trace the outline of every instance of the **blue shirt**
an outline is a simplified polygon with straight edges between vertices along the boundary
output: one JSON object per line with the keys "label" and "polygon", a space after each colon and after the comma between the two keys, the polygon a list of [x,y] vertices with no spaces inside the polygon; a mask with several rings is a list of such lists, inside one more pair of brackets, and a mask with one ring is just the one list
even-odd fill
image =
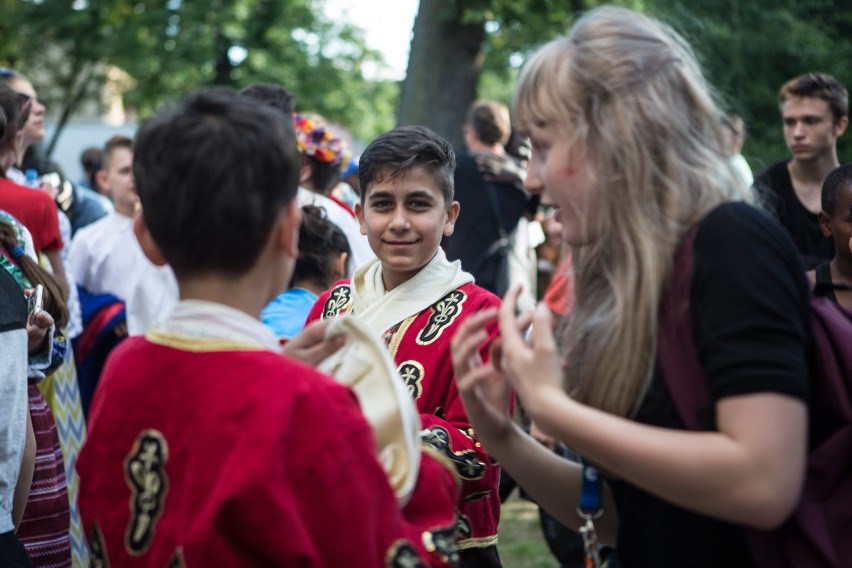
{"label": "blue shirt", "polygon": [[305,324],[306,319],[318,296],[307,290],[300,288],[293,288],[283,292],[267,305],[261,314],[261,321],[272,329],[279,338],[291,339],[301,331]]}

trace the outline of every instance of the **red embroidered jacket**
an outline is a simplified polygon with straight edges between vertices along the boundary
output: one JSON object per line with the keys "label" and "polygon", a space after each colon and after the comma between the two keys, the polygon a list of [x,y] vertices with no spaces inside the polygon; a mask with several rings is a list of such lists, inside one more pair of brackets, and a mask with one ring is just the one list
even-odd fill
{"label": "red embroidered jacket", "polygon": [[[384,340],[421,413],[422,439],[451,460],[462,480],[462,499],[459,523],[459,550],[496,545],[500,508],[498,489],[500,469],[485,452],[468,420],[456,387],[450,351],[450,341],[458,325],[469,315],[501,303],[498,297],[470,282],[452,291],[431,306],[395,325],[384,333]],[[341,281],[321,295],[308,316],[307,322],[334,317],[352,309],[349,281]],[[489,359],[488,349],[498,330],[496,322],[490,328],[490,339],[481,352],[484,361]]]}
{"label": "red embroidered jacket", "polygon": [[93,402],[88,437],[77,464],[80,480],[79,506],[96,565],[129,567],[140,566],[269,566],[354,567],[446,565],[457,557],[453,535],[459,483],[445,467],[443,458],[424,454],[420,474],[429,491],[417,490],[402,513],[376,455],[372,431],[359,409],[353,393],[326,376],[276,353],[217,342],[149,334],[149,338],[129,338],[111,354]]}

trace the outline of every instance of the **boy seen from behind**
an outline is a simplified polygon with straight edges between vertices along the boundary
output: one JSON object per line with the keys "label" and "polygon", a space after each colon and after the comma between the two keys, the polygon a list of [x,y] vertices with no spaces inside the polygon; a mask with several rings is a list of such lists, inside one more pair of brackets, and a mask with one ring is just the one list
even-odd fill
{"label": "boy seen from behind", "polygon": [[[300,211],[295,201],[300,162],[291,119],[226,90],[199,91],[144,125],[138,134],[134,169],[142,210],[134,224],[142,248],[152,261],[171,264],[178,280],[181,300],[169,318],[142,337],[131,337],[112,353],[92,406],[88,440],[79,458],[81,511],[95,564],[119,566],[398,566],[445,565],[455,557],[439,535],[453,530],[457,483],[437,460],[422,456],[420,475],[428,478],[430,493],[414,492],[403,514],[376,455],[373,433],[360,411],[351,391],[303,364],[281,354],[274,334],[259,321],[261,310],[288,282],[297,256]],[[324,324],[310,327],[286,347],[312,363],[321,360],[340,345],[323,339]]]}
{"label": "boy seen from behind", "polygon": [[[463,271],[459,262],[449,262],[440,246],[442,238],[452,235],[460,207],[454,200],[455,155],[448,142],[425,127],[403,126],[381,136],[369,145],[359,160],[360,202],[355,209],[360,226],[377,258],[358,268],[351,281],[341,281],[319,298],[307,320],[330,319],[347,312],[360,319],[388,348],[421,416],[423,440],[451,460],[463,482],[458,541],[462,566],[500,566],[496,545],[500,506],[497,489],[501,469],[489,459],[471,427],[455,386],[449,343],[458,325],[469,315],[501,303],[495,295],[475,285],[472,275]],[[487,341],[481,355],[487,360],[491,342]],[[495,323],[490,330],[492,340],[497,331]]]}

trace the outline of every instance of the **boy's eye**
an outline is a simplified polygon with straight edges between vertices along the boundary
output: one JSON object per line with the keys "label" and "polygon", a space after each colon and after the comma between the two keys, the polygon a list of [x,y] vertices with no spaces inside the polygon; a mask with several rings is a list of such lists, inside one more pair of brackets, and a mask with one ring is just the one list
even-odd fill
{"label": "boy's eye", "polygon": [[393,204],[388,200],[377,200],[372,202],[371,201],[371,206],[375,209],[384,209],[389,207]]}
{"label": "boy's eye", "polygon": [[413,200],[409,202],[409,204],[412,208],[419,209],[429,208],[430,207],[430,203],[426,201],[420,200]]}

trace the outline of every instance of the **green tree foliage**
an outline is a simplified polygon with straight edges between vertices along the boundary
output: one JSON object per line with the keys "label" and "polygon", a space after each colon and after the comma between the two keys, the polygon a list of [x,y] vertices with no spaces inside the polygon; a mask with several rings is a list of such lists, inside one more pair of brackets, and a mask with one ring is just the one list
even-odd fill
{"label": "green tree foliage", "polygon": [[399,90],[395,82],[365,79],[362,72],[366,66],[382,67],[381,55],[367,48],[360,29],[323,20],[319,4],[311,0],[149,0],[133,2],[122,0],[0,0],[3,16],[0,28],[4,41],[0,48],[0,60],[32,76],[45,100],[66,118],[82,100],[97,100],[99,89],[111,67],[119,68],[130,77],[123,100],[143,118],[162,104],[201,86],[224,85],[237,88],[259,81],[281,83],[295,94],[297,109],[316,112],[350,129],[357,138],[368,139],[393,126],[393,107]]}
{"label": "green tree foliage", "polygon": [[[743,117],[749,131],[743,152],[756,172],[789,154],[784,144],[778,105],[778,90],[785,81],[805,72],[818,71],[833,74],[848,90],[852,87],[852,3],[848,0],[764,0],[760,2],[745,0],[704,0],[700,2],[685,0],[654,0],[649,3],[654,14],[670,23],[691,42],[704,66],[710,81],[715,86],[727,108]],[[848,134],[839,141],[838,151],[841,162],[852,160],[852,144]]]}

